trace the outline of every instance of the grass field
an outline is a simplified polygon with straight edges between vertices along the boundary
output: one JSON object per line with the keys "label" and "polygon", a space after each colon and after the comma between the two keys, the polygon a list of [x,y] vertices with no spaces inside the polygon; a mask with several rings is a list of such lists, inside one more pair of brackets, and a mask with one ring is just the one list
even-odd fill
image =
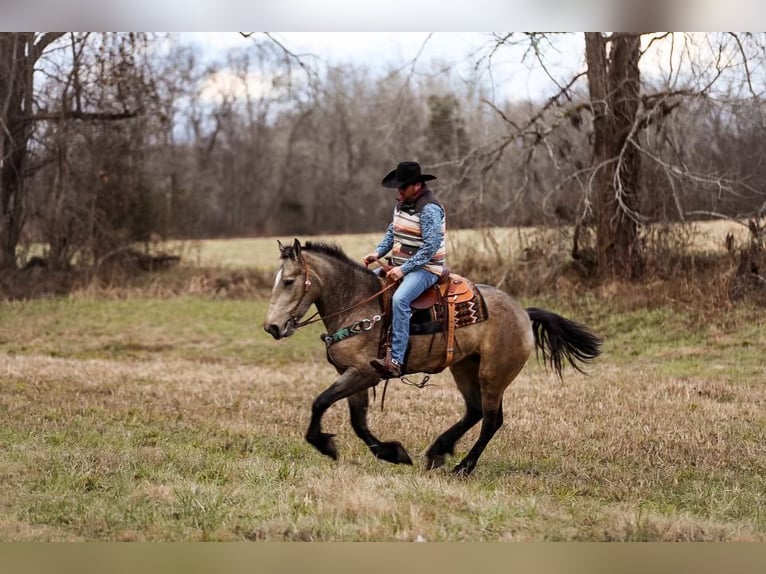
{"label": "grass field", "polygon": [[[664,301],[639,305],[607,292],[522,300],[523,304],[547,308],[589,325],[605,338],[604,353],[585,376],[568,369],[563,384],[532,360],[504,396],[505,422],[469,479],[454,478],[447,469],[426,473],[421,458],[433,439],[462,415],[462,403],[448,373],[438,374],[424,390],[391,382],[381,411],[379,388],[370,413],[370,427],[384,440],[401,440],[416,461],[415,467],[393,466],[375,459],[351,431],[345,404],[338,404],[326,414],[325,429],[337,433],[340,461],[324,458],[303,440],[313,398],[333,380],[316,325],[276,343],[260,328],[268,304],[261,290],[235,298],[196,292],[160,297],[156,291],[110,294],[88,291],[64,297],[0,303],[0,541],[139,540],[495,541],[500,540],[766,540],[766,313],[746,305],[699,309]],[[228,268],[275,263],[277,247],[272,239],[237,243],[206,242],[198,246],[202,266],[207,255]],[[375,237],[341,238],[351,256],[366,254]],[[455,464],[477,436],[476,428],[457,447]]]}
{"label": "grass field", "polygon": [[[182,252],[189,264],[196,266],[217,266],[235,268],[272,268],[278,255],[276,238],[249,238],[196,241],[169,244],[170,248]],[[486,247],[510,258],[516,256],[537,233],[537,228],[496,228],[480,230],[452,230],[449,235],[449,253],[460,253],[470,247]],[[737,241],[744,242],[748,236],[746,227],[730,221],[713,221],[709,222],[699,222],[687,227],[693,230],[693,243],[700,252],[723,252],[726,234],[731,234]],[[299,237],[300,241],[321,240],[341,245],[349,256],[359,260],[373,249],[381,237],[379,233],[373,234],[306,236]],[[281,242],[287,243],[292,241],[293,237],[282,237]]]}

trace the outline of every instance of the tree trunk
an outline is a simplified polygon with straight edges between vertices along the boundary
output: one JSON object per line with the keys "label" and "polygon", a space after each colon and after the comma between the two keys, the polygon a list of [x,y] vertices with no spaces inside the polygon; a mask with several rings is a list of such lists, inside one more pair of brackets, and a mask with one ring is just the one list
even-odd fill
{"label": "tree trunk", "polygon": [[23,172],[26,156],[29,125],[25,120],[25,114],[31,105],[31,94],[25,93],[31,82],[32,67],[27,61],[27,55],[31,48],[33,33],[2,33],[0,37],[0,122],[3,128],[0,134],[0,269],[9,269],[16,268],[16,249],[21,233],[23,218]]}
{"label": "tree trunk", "polygon": [[641,185],[640,176],[640,155],[630,141],[639,103],[640,77],[638,65],[641,36],[633,34],[616,34],[610,39],[611,49],[607,55],[607,39],[600,33],[585,33],[590,98],[593,103],[594,146],[593,165],[596,171],[593,181],[594,201],[597,223],[597,258],[601,276],[625,279],[637,278],[643,271],[643,256],[638,230],[638,209]]}
{"label": "tree trunk", "polygon": [[0,33],[0,270],[17,268],[16,249],[19,242],[24,222],[24,173],[27,156],[27,148],[34,126],[34,83],[33,79],[35,64],[47,47],[64,33],[52,32],[41,34],[36,41],[36,34],[32,32]]}

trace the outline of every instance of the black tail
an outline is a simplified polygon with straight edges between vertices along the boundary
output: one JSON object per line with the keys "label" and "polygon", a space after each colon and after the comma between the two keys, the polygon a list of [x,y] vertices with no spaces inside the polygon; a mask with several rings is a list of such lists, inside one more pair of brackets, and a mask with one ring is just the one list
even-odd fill
{"label": "black tail", "polygon": [[543,362],[549,364],[562,379],[562,359],[566,358],[573,367],[580,372],[584,372],[575,361],[587,363],[599,356],[602,340],[595,335],[586,327],[554,313],[536,308],[527,308],[526,310],[531,320],[536,344],[536,350],[542,353]]}

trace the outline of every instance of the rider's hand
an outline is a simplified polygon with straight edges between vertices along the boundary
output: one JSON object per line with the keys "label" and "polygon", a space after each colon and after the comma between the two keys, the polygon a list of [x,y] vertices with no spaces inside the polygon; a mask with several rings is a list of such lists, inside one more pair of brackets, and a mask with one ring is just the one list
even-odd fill
{"label": "rider's hand", "polygon": [[364,257],[363,260],[363,265],[368,266],[379,259],[379,254],[378,256],[377,252],[372,252]]}
{"label": "rider's hand", "polygon": [[393,282],[400,280],[404,275],[400,266],[391,268],[386,275],[386,279]]}

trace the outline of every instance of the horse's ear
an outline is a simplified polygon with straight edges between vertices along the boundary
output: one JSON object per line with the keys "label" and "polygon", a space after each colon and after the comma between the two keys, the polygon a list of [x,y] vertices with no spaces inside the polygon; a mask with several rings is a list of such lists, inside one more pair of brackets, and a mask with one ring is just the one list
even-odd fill
{"label": "horse's ear", "polygon": [[297,261],[299,259],[301,255],[301,251],[302,247],[299,240],[295,238],[293,246],[294,256]]}

